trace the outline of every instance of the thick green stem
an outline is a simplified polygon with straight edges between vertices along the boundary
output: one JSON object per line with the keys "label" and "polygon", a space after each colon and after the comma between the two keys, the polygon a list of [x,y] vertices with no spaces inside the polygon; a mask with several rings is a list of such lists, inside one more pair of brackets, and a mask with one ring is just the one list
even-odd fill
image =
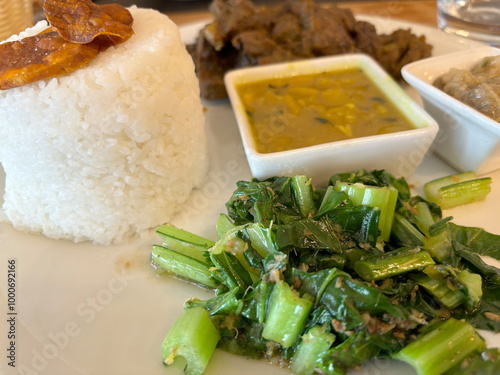
{"label": "thick green stem", "polygon": [[205,260],[203,253],[215,244],[213,241],[168,224],[164,224],[157,228],[156,232],[161,238],[163,242],[163,246],[174,251],[184,254],[196,259],[203,261]]}
{"label": "thick green stem", "polygon": [[443,187],[439,189],[439,196],[438,205],[443,209],[448,209],[457,206],[472,203],[478,201],[484,200],[491,190],[490,183],[491,185],[491,178],[485,177],[467,181],[460,182],[455,184]]}
{"label": "thick green stem", "polygon": [[460,173],[438,178],[427,182],[424,186],[424,192],[428,200],[434,203],[438,203],[440,194],[439,189],[443,187],[464,181],[476,179],[476,174],[472,171]]}
{"label": "thick green stem", "polygon": [[454,290],[450,289],[447,285],[446,279],[442,278],[440,279],[432,278],[424,273],[421,273],[413,275],[413,279],[417,282],[417,284],[424,288],[441,302],[445,306],[450,309],[457,307],[465,301],[465,295],[459,290]]}
{"label": "thick green stem", "polygon": [[245,291],[247,288],[253,284],[253,280],[248,272],[238,260],[236,256],[226,251],[219,252],[211,252],[211,259],[218,269],[225,273],[228,279],[230,285],[226,285],[231,289],[235,287],[239,287],[241,291]]}
{"label": "thick green stem", "polygon": [[457,206],[483,200],[489,193],[491,189],[491,178],[487,177],[481,178],[476,178],[475,172],[466,172],[440,178],[429,182],[424,185],[424,191],[428,200],[439,205],[442,209],[448,209]]}
{"label": "thick green stem", "polygon": [[426,250],[430,253],[433,258],[440,262],[444,260],[450,255],[452,247],[451,243],[448,237],[448,230],[444,230],[439,233],[435,235],[429,237],[424,240],[424,246]]}
{"label": "thick green stem", "polygon": [[322,326],[313,326],[307,333],[302,336],[302,339],[298,346],[296,351],[293,356],[290,367],[291,371],[294,375],[312,375],[315,371],[317,361],[320,356],[330,348],[335,340],[335,335],[326,331]]}
{"label": "thick green stem", "polygon": [[395,355],[394,358],[408,363],[417,371],[418,375],[440,375],[460,363],[471,354],[485,349],[485,344],[482,338],[478,335],[470,324],[451,318],[431,331],[410,344]]}
{"label": "thick green stem", "polygon": [[381,237],[384,241],[388,241],[390,236],[393,219],[398,196],[398,191],[391,187],[381,187],[365,185],[358,183],[353,184],[337,181],[335,188],[338,191],[344,191],[356,205],[366,205],[372,207],[378,207],[381,211],[379,221],[379,227],[381,231]]}
{"label": "thick green stem", "polygon": [[[210,257],[216,266],[224,267],[227,263],[231,268],[234,264],[236,272],[242,267],[244,269],[240,275],[229,273],[227,274],[235,281],[239,278],[245,280],[245,284],[252,285],[260,276],[260,270],[250,265],[246,259],[244,254],[249,248],[248,244],[244,239],[240,238],[241,234],[245,229],[247,225],[242,225],[240,226],[236,226],[224,234],[222,238],[220,238],[210,250]],[[247,274],[252,279],[248,282]],[[240,283],[235,284],[242,287]],[[227,268],[223,271],[228,272]],[[236,262],[231,260],[235,258]],[[228,253],[229,255],[223,254]]]}
{"label": "thick green stem", "polygon": [[184,370],[185,375],[199,375],[203,373],[216,347],[220,337],[217,329],[212,322],[206,309],[200,307],[185,310],[177,319],[163,341],[162,350],[163,363],[166,365],[172,365],[178,356],[184,357],[187,364]]}
{"label": "thick green stem", "polygon": [[268,314],[262,334],[262,337],[279,343],[285,348],[292,346],[297,338],[307,319],[309,313],[313,305],[313,298],[308,295],[300,297],[296,291],[292,290],[286,282],[282,281],[278,281],[274,287],[270,299],[268,309]]}
{"label": "thick green stem", "polygon": [[415,216],[416,224],[419,229],[425,236],[429,237],[429,230],[428,228],[434,224],[434,219],[427,203],[423,202],[418,202],[415,206],[418,212],[419,213]]}
{"label": "thick green stem", "polygon": [[202,285],[208,288],[215,288],[220,284],[212,277],[212,273],[206,264],[198,260],[181,253],[168,249],[159,245],[153,245],[153,250],[151,256],[153,263],[170,272],[178,276]]}
{"label": "thick green stem", "polygon": [[428,252],[420,250],[417,248],[393,254],[389,253],[382,256],[369,260],[363,260],[355,262],[354,269],[358,275],[367,281],[375,281],[388,278],[408,272],[422,269],[427,266],[435,264]]}
{"label": "thick green stem", "polygon": [[478,274],[472,273],[466,270],[461,270],[463,271],[458,272],[456,276],[458,280],[464,287],[468,297],[466,301],[468,309],[473,309],[477,307],[480,303],[482,296],[482,277]]}
{"label": "thick green stem", "polygon": [[216,230],[217,236],[219,239],[221,238],[228,232],[236,227],[234,223],[231,220],[226,214],[221,213],[216,221]]}
{"label": "thick green stem", "polygon": [[425,240],[425,236],[414,226],[405,218],[397,212],[394,216],[394,220],[392,230],[392,236],[400,243],[406,245],[417,245],[422,246]]}

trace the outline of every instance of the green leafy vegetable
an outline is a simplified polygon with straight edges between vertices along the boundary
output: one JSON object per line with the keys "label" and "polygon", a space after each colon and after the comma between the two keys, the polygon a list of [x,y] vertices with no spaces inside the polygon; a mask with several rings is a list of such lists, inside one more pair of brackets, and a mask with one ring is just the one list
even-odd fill
{"label": "green leafy vegetable", "polygon": [[494,375],[500,373],[500,350],[496,348],[494,349],[487,349],[480,353],[475,353],[466,359],[461,363],[445,373],[447,375]]}
{"label": "green leafy vegetable", "polygon": [[424,190],[428,199],[432,202],[437,204],[444,209],[446,209],[465,204],[471,203],[477,201],[484,200],[491,190],[490,186],[491,182],[491,178],[487,177],[477,179],[474,172],[465,172],[463,173],[444,177],[425,183]]}
{"label": "green leafy vegetable", "polygon": [[216,279],[214,279],[209,267],[207,264],[183,254],[163,247],[159,245],[154,245],[151,257],[153,263],[178,276],[200,284],[208,288],[216,288],[219,284]]}
{"label": "green leafy vegetable", "polygon": [[367,336],[365,332],[357,332],[340,344],[325,352],[320,357],[318,363],[318,367],[322,373],[330,375],[342,375],[346,374],[348,370],[356,367],[379,354],[380,350],[379,346]]}
{"label": "green leafy vegetable", "polygon": [[297,347],[292,359],[290,368],[293,374],[298,375],[312,375],[317,367],[318,358],[331,347],[335,340],[335,335],[327,331],[324,327],[318,325],[312,327],[307,333],[303,335],[301,340]]}
{"label": "green leafy vegetable", "polygon": [[219,333],[205,309],[201,307],[195,307],[184,311],[174,323],[162,344],[162,349],[163,361],[165,365],[172,365],[178,356],[183,356],[187,363],[184,371],[186,375],[198,375],[203,373],[214,351],[219,340]]}
{"label": "green leafy vegetable", "polygon": [[437,327],[411,343],[393,357],[413,365],[419,375],[437,375],[442,374],[460,363],[470,355],[485,349],[485,345],[483,340],[474,330],[472,326],[467,323],[451,318]]}
{"label": "green leafy vegetable", "polygon": [[[239,181],[234,192],[226,204],[227,213],[220,214],[216,221],[217,242],[212,241],[168,225],[157,228],[163,244],[153,246],[151,257],[154,265],[185,279],[215,290],[215,296],[207,300],[192,299],[186,302],[186,311],[168,334],[164,346],[164,360],[170,363],[176,354],[186,356],[188,364],[185,372],[200,373],[212,349],[204,351],[199,348],[201,340],[195,328],[205,332],[223,350],[253,358],[278,356],[284,361],[289,361],[293,374],[310,375],[317,371],[327,374],[342,375],[374,358],[395,358],[410,363],[419,375],[492,374],[498,370],[499,354],[485,349],[483,341],[474,329],[480,329],[500,332],[500,270],[486,263],[483,256],[500,259],[500,236],[483,230],[454,224],[451,217],[443,218],[440,205],[419,196],[412,196],[407,182],[382,170],[360,170],[332,175],[326,188],[315,188],[307,176],[275,177],[262,181]],[[429,185],[437,195],[443,186]],[[188,338],[178,338],[183,328]],[[188,311],[197,311],[190,318]]]}
{"label": "green leafy vegetable", "polygon": [[381,256],[375,257],[373,259],[357,261],[354,265],[354,269],[359,276],[365,280],[370,281],[375,281],[391,277],[416,270],[422,269],[427,266],[434,264],[434,262],[429,253],[419,248],[414,248],[412,249],[402,249],[389,252]]}
{"label": "green leafy vegetable", "polygon": [[290,287],[285,281],[277,281],[272,292],[270,297],[268,315],[263,329],[262,336],[268,340],[272,340],[280,344],[285,348],[292,346],[295,342],[306,321],[313,304],[312,297],[308,295],[300,296],[294,291]]}
{"label": "green leafy vegetable", "polygon": [[336,190],[345,192],[352,200],[355,204],[378,208],[381,211],[379,221],[379,227],[381,231],[381,236],[383,240],[388,241],[390,234],[398,195],[398,191],[394,188],[385,186],[381,187],[364,185],[359,183],[353,184],[337,181],[335,187]]}

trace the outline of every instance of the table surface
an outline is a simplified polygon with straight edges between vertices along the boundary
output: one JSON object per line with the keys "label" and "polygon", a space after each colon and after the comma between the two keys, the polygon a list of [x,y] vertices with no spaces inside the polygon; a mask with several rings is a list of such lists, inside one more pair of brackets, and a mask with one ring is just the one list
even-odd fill
{"label": "table surface", "polygon": [[[436,1],[398,1],[386,1],[354,2],[352,1],[335,3],[340,7],[346,7],[351,9],[355,15],[365,15],[383,17],[393,19],[398,19],[422,24],[430,26],[437,27],[436,14],[437,14],[436,5]],[[198,6],[194,7],[190,10],[188,5],[180,9],[171,10],[167,9],[164,12],[179,26],[193,22],[211,18],[207,4],[207,9]]]}

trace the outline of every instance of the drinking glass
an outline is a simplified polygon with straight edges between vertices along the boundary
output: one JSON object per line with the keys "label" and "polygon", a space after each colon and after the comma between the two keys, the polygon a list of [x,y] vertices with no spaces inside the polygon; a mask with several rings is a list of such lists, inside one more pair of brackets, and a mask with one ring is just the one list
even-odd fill
{"label": "drinking glass", "polygon": [[15,34],[20,32],[33,25],[34,21],[33,10],[33,0],[0,0],[0,41],[4,40]]}
{"label": "drinking glass", "polygon": [[481,41],[494,46],[500,46],[500,0],[437,0],[438,16],[438,24],[439,28],[446,32]]}

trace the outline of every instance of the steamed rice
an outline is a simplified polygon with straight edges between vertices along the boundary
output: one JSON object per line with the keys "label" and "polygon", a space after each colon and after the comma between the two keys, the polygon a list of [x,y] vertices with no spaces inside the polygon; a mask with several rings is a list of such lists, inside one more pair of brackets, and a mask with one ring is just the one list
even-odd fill
{"label": "steamed rice", "polygon": [[[6,179],[3,209],[7,218],[17,229],[38,232],[55,239],[65,238],[77,242],[88,240],[101,244],[120,243],[136,232],[140,234],[172,218],[189,196],[192,189],[200,185],[207,167],[207,152],[203,110],[199,97],[199,88],[192,61],[180,39],[177,26],[157,11],[132,7],[134,36],[126,42],[103,52],[87,67],[68,75],[0,92],[0,159],[6,174]],[[48,26],[44,21],[19,36],[34,34]]]}

